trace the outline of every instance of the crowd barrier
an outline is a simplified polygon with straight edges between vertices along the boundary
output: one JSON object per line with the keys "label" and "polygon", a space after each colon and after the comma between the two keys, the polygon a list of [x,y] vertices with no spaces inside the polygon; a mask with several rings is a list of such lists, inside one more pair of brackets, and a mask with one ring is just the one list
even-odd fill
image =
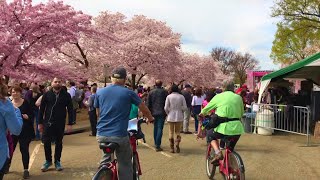
{"label": "crowd barrier", "polygon": [[[310,144],[310,108],[306,107],[286,105],[268,104],[253,104],[251,109],[252,109],[250,113],[245,114],[246,118],[243,118],[247,121],[245,125],[246,132],[250,131],[256,133],[266,135],[271,135],[275,130],[295,134],[303,135],[307,137],[307,146],[311,145]],[[248,122],[250,119],[250,125],[248,128]]]}

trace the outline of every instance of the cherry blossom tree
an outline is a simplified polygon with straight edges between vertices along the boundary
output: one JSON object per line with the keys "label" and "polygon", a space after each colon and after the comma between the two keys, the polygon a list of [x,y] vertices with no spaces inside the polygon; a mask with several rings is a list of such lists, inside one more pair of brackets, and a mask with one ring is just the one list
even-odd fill
{"label": "cherry blossom tree", "polygon": [[177,61],[178,53],[177,49],[180,47],[180,34],[175,33],[163,22],[157,21],[153,19],[150,19],[144,16],[135,16],[128,21],[125,16],[119,13],[115,14],[105,12],[95,19],[96,26],[100,29],[104,29],[106,33],[111,33],[121,41],[114,46],[104,45],[104,52],[109,52],[102,55],[100,53],[100,59],[105,59],[104,63],[112,67],[121,65],[125,67],[131,75],[130,82],[131,80],[131,86],[134,88],[139,84],[143,77],[147,75],[151,77],[162,77],[172,69]]}
{"label": "cherry blossom tree", "polygon": [[172,72],[170,76],[166,79],[166,82],[174,83],[180,85],[184,83],[187,83],[198,86],[212,87],[221,85],[222,80],[228,77],[222,73],[219,62],[213,61],[211,57],[207,56],[201,56],[197,54],[192,54],[188,53],[180,52],[179,57],[179,63],[180,65],[176,67],[174,72]]}
{"label": "cherry blossom tree", "polygon": [[88,33],[92,31],[88,27],[91,23],[91,17],[80,12],[74,10],[71,6],[65,5],[61,2],[50,1],[46,4],[42,4],[33,5],[31,0],[15,0],[9,4],[5,1],[1,2],[0,7],[0,75],[5,75],[17,79],[27,79],[31,77],[49,76],[49,75],[53,76],[57,75],[61,77],[66,77],[77,73],[72,73],[72,68],[64,67],[68,65],[60,61],[52,61],[49,59],[41,59],[53,52],[51,51],[60,47],[67,42],[77,42],[81,33]]}

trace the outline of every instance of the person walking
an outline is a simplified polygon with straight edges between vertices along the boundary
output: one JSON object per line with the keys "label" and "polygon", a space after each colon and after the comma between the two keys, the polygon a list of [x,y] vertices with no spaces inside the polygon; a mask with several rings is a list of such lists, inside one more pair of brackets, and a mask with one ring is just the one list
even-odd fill
{"label": "person walking", "polygon": [[191,104],[192,106],[192,112],[194,117],[195,123],[195,130],[194,134],[197,135],[198,133],[198,122],[199,124],[198,117],[199,113],[200,115],[202,104],[205,98],[204,97],[202,93],[202,89],[200,88],[195,88],[195,92],[193,97],[192,100]]}
{"label": "person walking", "polygon": [[[171,151],[169,152],[173,153],[175,152],[174,147],[174,143],[175,141],[176,151],[178,153],[180,153],[180,146],[181,139],[180,132],[182,125],[184,117],[184,113],[188,108],[185,99],[183,95],[179,94],[179,87],[176,85],[172,85],[171,90],[171,94],[167,96],[165,103],[165,107],[164,108],[166,113],[168,114],[167,121],[169,124],[169,139]],[[176,134],[176,139],[174,142],[174,134]]]}
{"label": "person walking", "polygon": [[[39,120],[38,119],[39,108],[35,104],[38,99],[39,99],[41,95],[42,97],[42,93],[40,91],[40,87],[37,85],[33,83],[30,87],[30,89],[27,93],[25,97],[25,101],[26,99],[30,104],[32,108],[33,112],[33,117],[32,122],[34,125],[34,119],[37,127],[38,127]],[[36,133],[35,138],[36,136],[36,140],[40,140],[41,139],[39,130],[36,128]]]}
{"label": "person walking", "polygon": [[[33,110],[31,106],[28,101],[24,100],[22,97],[22,91],[23,89],[19,86],[16,85],[11,88],[11,95],[13,99],[12,102],[15,108],[19,108],[23,121],[23,125],[22,130],[19,136],[13,135],[12,134],[13,147],[13,151],[14,151],[19,141],[20,151],[22,155],[22,159],[24,171],[23,176],[24,179],[28,179],[30,177],[28,169],[29,169],[29,158],[30,160],[29,147],[31,141],[35,136],[33,122]],[[12,160],[12,156],[11,155],[9,162],[8,171]]]}
{"label": "person walking", "polygon": [[72,100],[73,110],[73,120],[72,124],[76,124],[76,121],[77,111],[79,107],[79,96],[76,95],[78,95],[77,92],[78,91],[76,86],[74,82],[70,82],[70,86],[71,86],[69,90],[68,91],[69,95],[70,94]]}
{"label": "person walking", "polygon": [[8,154],[9,156],[9,149],[7,140],[6,135],[8,130],[14,135],[19,135],[21,132],[23,124],[21,116],[18,117],[16,114],[20,115],[20,113],[19,109],[15,109],[12,103],[9,99],[6,98],[8,90],[8,88],[0,79],[0,155],[0,180],[3,180],[4,175],[6,171],[8,165],[9,159]]}
{"label": "person walking", "polygon": [[166,116],[166,113],[164,109],[166,98],[168,94],[168,93],[162,86],[162,81],[160,80],[156,80],[155,85],[155,89],[151,90],[148,96],[147,106],[151,111],[152,115],[155,119],[154,126],[154,139],[155,147],[157,152],[163,150],[161,147],[161,142],[163,133],[163,129]]}
{"label": "person walking", "polygon": [[187,107],[187,109],[188,110],[184,111],[184,113],[183,130],[181,132],[185,134],[191,134],[193,133],[189,131],[189,122],[191,114],[191,108],[192,96],[191,87],[188,83],[187,86],[186,84],[184,90],[181,91],[181,92],[185,99]]}
{"label": "person walking", "polygon": [[[154,118],[152,117],[151,113],[147,107],[141,100],[135,92],[124,87],[127,75],[125,68],[118,67],[118,68],[113,69],[111,78],[112,84],[104,88],[99,89],[96,94],[96,97],[94,102],[94,106],[97,110],[99,115],[99,120],[97,126],[97,139],[99,143],[107,143],[113,142],[119,145],[115,151],[117,157],[118,167],[118,172],[119,180],[129,180],[133,179],[132,156],[132,151],[127,130],[128,129],[129,117],[132,105],[133,104],[139,107],[140,111],[148,118],[147,122],[153,122]],[[110,155],[109,153],[104,153],[101,162],[101,164],[108,162]]]}
{"label": "person walking", "polygon": [[73,122],[73,109],[71,97],[67,92],[61,89],[62,85],[61,84],[61,80],[58,78],[54,78],[51,84],[52,89],[45,93],[42,97],[39,114],[39,131],[43,133],[43,140],[46,160],[41,169],[43,172],[47,171],[52,164],[52,157],[51,142],[54,137],[55,141],[55,152],[54,157],[55,169],[60,172],[63,168],[60,161],[61,157],[62,149],[62,142],[64,134],[65,127],[66,121],[66,111],[68,111],[68,122],[67,131],[70,132],[72,128]]}
{"label": "person walking", "polygon": [[88,107],[88,111],[90,123],[91,129],[91,134],[88,136],[96,136],[96,133],[97,129],[96,131],[97,119],[97,115],[96,108],[94,106],[95,97],[96,97],[97,88],[98,87],[95,86],[91,87],[91,95],[90,95],[87,103],[85,103]]}

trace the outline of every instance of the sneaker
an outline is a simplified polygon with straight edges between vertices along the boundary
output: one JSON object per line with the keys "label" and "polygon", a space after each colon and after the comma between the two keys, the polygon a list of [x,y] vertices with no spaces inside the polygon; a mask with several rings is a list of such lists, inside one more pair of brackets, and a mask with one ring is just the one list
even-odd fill
{"label": "sneaker", "polygon": [[23,177],[23,179],[29,179],[30,175],[29,176],[29,171],[28,170],[24,170]]}
{"label": "sneaker", "polygon": [[219,154],[215,154],[214,158],[212,159],[211,164],[218,165],[219,165],[219,160],[223,160],[223,155],[221,151],[220,150]]}
{"label": "sneaker", "polygon": [[191,134],[193,133],[189,131],[185,131],[187,132],[184,132],[184,134]]}
{"label": "sneaker", "polygon": [[184,133],[185,132],[181,130],[180,133]]}
{"label": "sneaker", "polygon": [[159,152],[164,150],[160,147],[157,147],[156,150],[156,152]]}
{"label": "sneaker", "polygon": [[56,161],[55,163],[55,167],[57,171],[62,171],[63,169],[63,168],[60,161]]}
{"label": "sneaker", "polygon": [[42,172],[45,172],[50,168],[48,167],[52,166],[52,162],[46,161],[41,168]]}

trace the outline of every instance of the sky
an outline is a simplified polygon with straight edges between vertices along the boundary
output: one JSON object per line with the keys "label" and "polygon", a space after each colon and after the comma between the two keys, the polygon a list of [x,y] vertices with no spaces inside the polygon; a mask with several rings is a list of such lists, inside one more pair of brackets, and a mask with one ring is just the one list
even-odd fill
{"label": "sky", "polygon": [[[269,57],[276,30],[276,19],[270,17],[273,0],[63,0],[64,2],[73,6],[76,10],[80,10],[93,16],[97,16],[102,11],[119,12],[125,15],[129,18],[135,15],[144,15],[150,18],[166,22],[174,31],[182,35],[182,43],[181,47],[183,51],[202,54],[209,55],[212,48],[220,46],[229,48],[241,52],[248,52],[255,56],[260,61],[260,70],[274,70],[279,69],[279,65],[274,65],[272,61]],[[45,2],[48,0],[33,0],[33,2]]]}

